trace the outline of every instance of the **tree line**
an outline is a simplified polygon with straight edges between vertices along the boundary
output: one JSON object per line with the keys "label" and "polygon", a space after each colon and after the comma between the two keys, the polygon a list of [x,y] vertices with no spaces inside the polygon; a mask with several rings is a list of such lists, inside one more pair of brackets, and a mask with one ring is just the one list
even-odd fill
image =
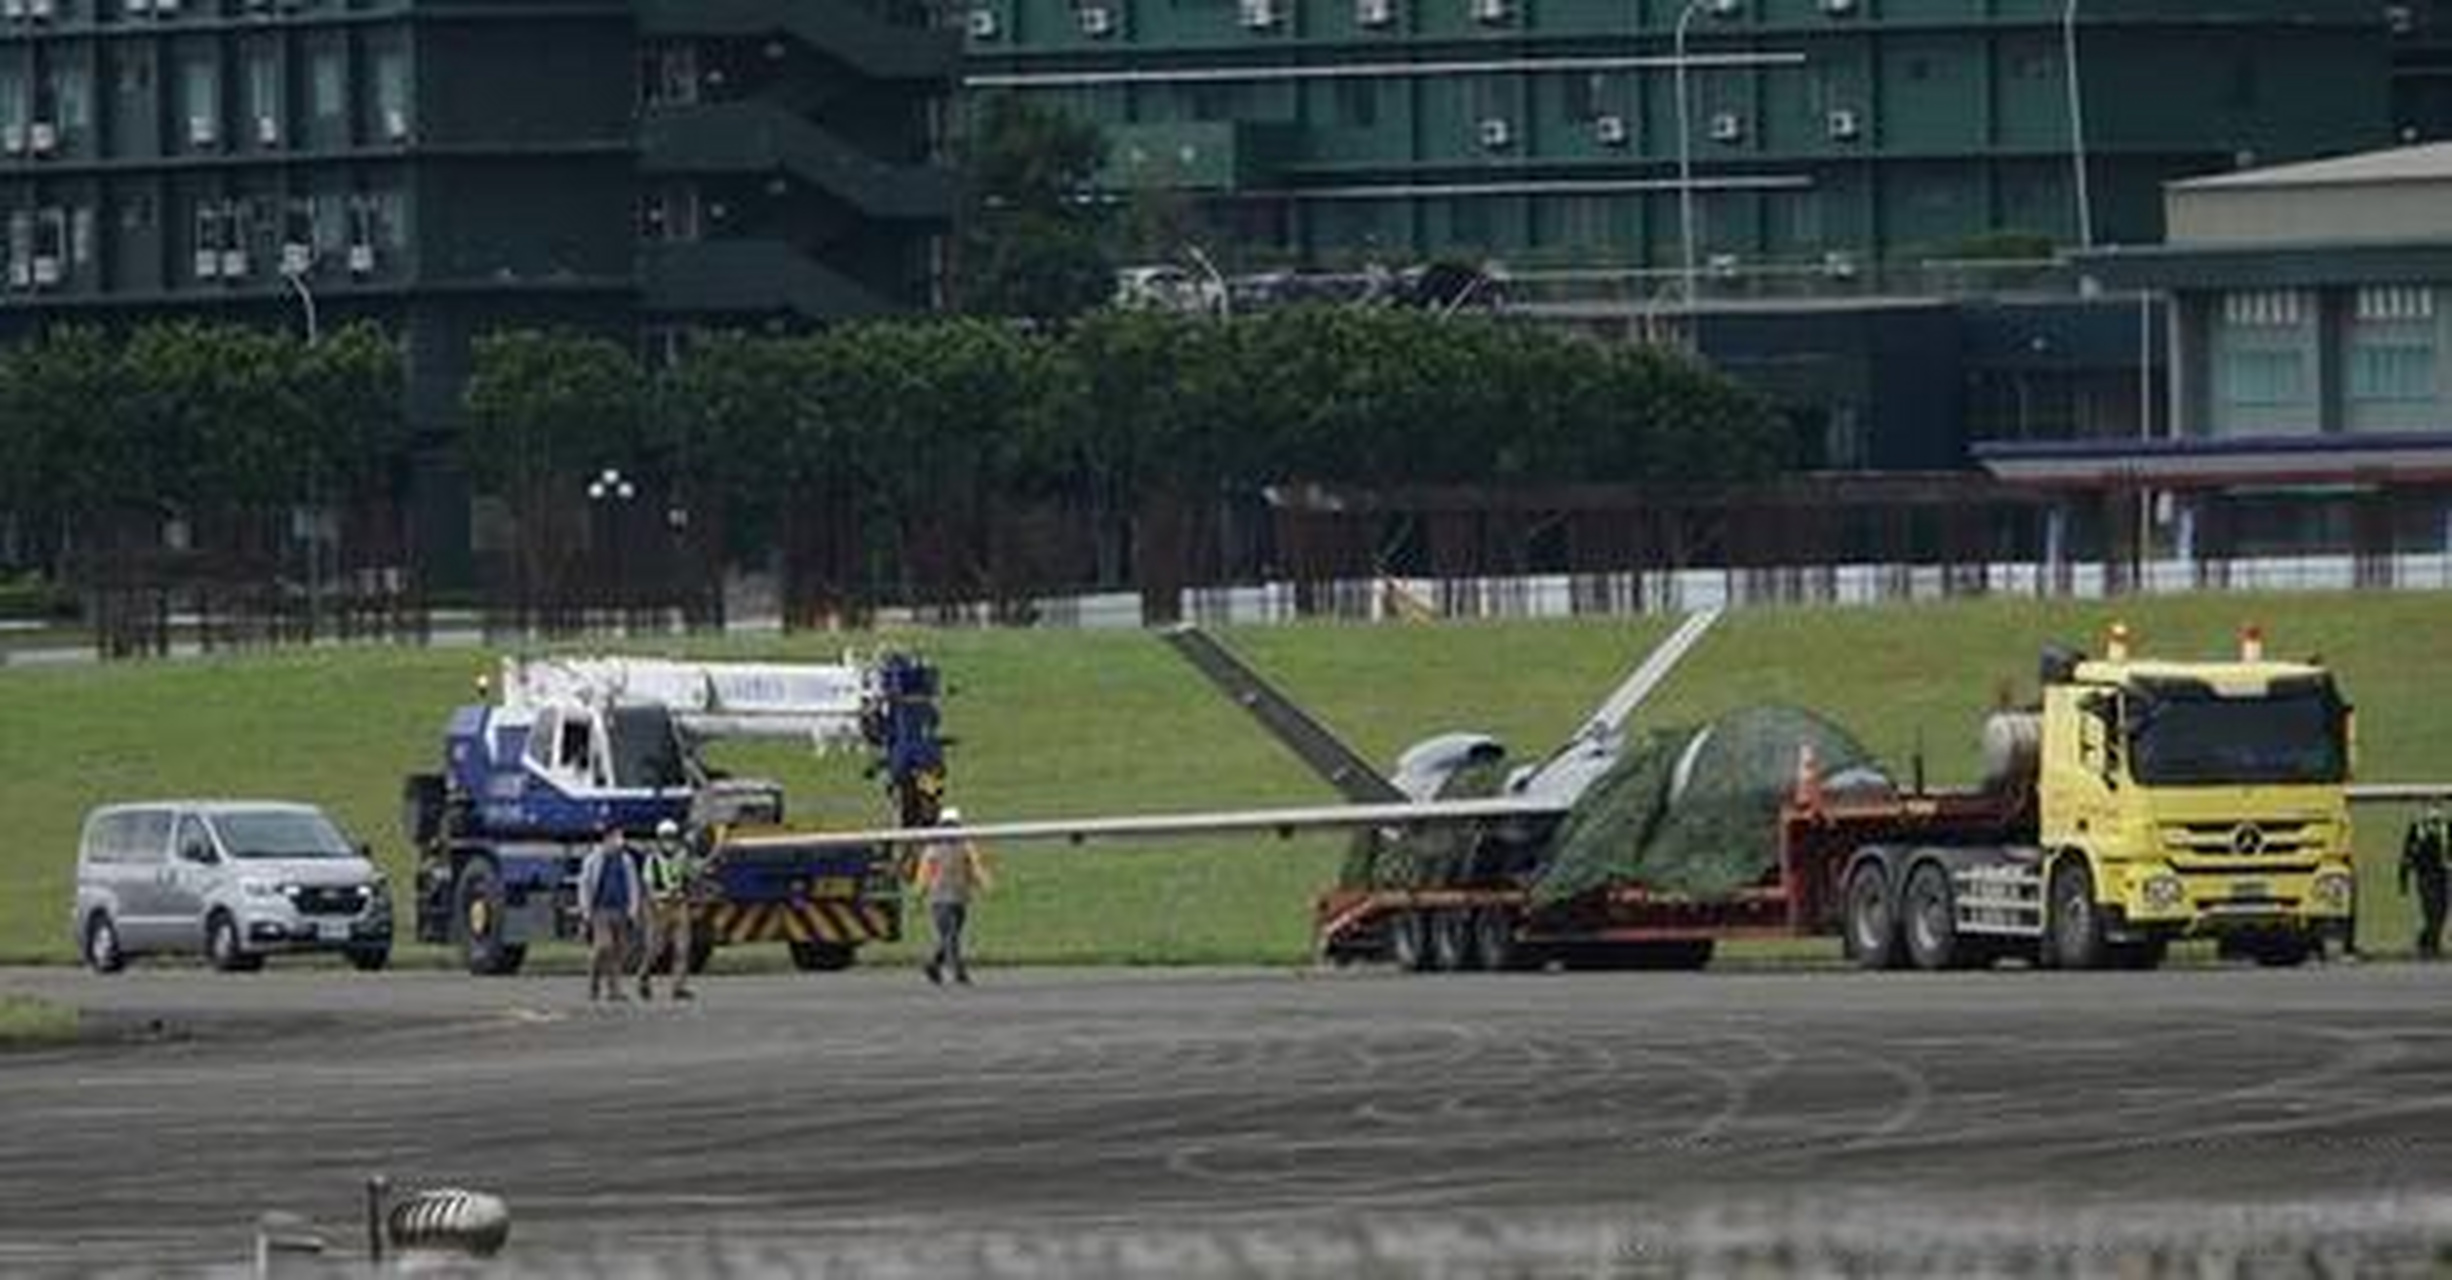
{"label": "tree line", "polygon": [[[477,341],[455,449],[476,491],[500,502],[530,576],[569,572],[567,549],[587,532],[589,477],[617,467],[640,487],[639,513],[704,547],[709,562],[763,561],[777,548],[822,597],[871,602],[921,593],[1127,584],[1154,513],[1203,513],[1285,484],[1367,487],[1636,482],[1726,483],[1766,476],[1791,461],[1787,429],[1762,399],[1684,356],[1494,320],[1403,311],[1313,310],[1220,319],[1145,312],[1097,311],[1060,327],[958,318],[852,324],[803,335],[703,334],[673,367],[643,366],[627,342],[568,331],[510,331]],[[74,551],[153,535],[171,519],[245,543],[297,505],[398,510],[412,451],[398,344],[370,326],[336,330],[317,343],[231,326],[180,324],[142,328],[120,339],[72,328],[0,352],[0,510],[55,569]]]}

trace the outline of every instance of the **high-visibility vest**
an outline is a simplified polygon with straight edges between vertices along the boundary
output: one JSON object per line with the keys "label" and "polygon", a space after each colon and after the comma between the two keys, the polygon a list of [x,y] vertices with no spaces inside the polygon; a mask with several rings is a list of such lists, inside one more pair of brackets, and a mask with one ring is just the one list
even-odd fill
{"label": "high-visibility vest", "polygon": [[688,874],[685,854],[659,846],[649,854],[646,861],[646,879],[650,894],[657,898],[668,899],[681,896],[687,888]]}

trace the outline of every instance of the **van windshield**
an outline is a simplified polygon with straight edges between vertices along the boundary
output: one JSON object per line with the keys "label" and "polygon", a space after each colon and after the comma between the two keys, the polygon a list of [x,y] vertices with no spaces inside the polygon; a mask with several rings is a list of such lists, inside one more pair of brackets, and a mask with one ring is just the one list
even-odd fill
{"label": "van windshield", "polygon": [[239,860],[295,860],[355,858],[358,854],[322,813],[303,811],[262,811],[214,813],[210,819],[227,853]]}

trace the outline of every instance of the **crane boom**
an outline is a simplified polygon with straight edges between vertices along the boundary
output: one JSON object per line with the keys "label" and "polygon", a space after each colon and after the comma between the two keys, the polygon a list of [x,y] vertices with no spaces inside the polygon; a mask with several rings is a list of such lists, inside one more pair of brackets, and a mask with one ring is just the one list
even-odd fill
{"label": "crane boom", "polygon": [[606,656],[503,659],[500,686],[504,707],[518,709],[568,703],[602,706],[645,703],[668,707],[678,728],[697,738],[787,738],[807,740],[820,749],[861,743],[863,715],[876,701],[872,668],[858,663],[732,663]]}

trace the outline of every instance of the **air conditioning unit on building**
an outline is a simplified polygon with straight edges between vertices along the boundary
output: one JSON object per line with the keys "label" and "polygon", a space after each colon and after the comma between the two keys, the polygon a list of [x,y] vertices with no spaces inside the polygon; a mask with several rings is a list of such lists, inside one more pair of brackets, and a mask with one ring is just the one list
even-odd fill
{"label": "air conditioning unit on building", "polygon": [[47,156],[56,151],[59,139],[56,125],[48,121],[35,121],[29,127],[27,138],[28,151],[37,156]]}
{"label": "air conditioning unit on building", "polygon": [[26,17],[27,9],[27,0],[0,0],[0,15],[13,20],[22,20]]}
{"label": "air conditioning unit on building", "polygon": [[1726,143],[1732,143],[1742,140],[1745,134],[1744,120],[1734,111],[1720,111],[1713,114],[1710,126],[1710,135],[1714,140]]}
{"label": "air conditioning unit on building", "polygon": [[1478,139],[1484,148],[1496,150],[1508,147],[1513,141],[1511,124],[1507,119],[1500,117],[1491,117],[1480,120],[1478,126]]}
{"label": "air conditioning unit on building", "polygon": [[221,252],[221,275],[226,279],[241,279],[249,274],[251,264],[245,250],[232,249]]}
{"label": "air conditioning unit on building", "polygon": [[1272,28],[1278,25],[1283,18],[1276,0],[1240,0],[1239,8],[1241,25],[1246,29],[1259,30]]}
{"label": "air conditioning unit on building", "polygon": [[26,128],[22,125],[14,122],[0,128],[0,151],[13,155],[23,154],[27,145]]}
{"label": "air conditioning unit on building", "polygon": [[218,127],[216,119],[209,115],[194,115],[188,119],[188,139],[192,146],[207,147],[215,145],[218,140]]}
{"label": "air conditioning unit on building", "polygon": [[136,16],[150,13],[153,8],[152,0],[124,0],[123,7],[125,13],[131,16]]}
{"label": "air conditioning unit on building", "polygon": [[1103,6],[1086,6],[1077,11],[1080,30],[1085,34],[1096,37],[1106,37],[1114,32],[1114,18],[1111,10]]}
{"label": "air conditioning unit on building", "polygon": [[1743,10],[1743,0],[1711,0],[1710,5],[1711,12],[1718,16],[1726,17],[1740,14]]}
{"label": "air conditioning unit on building", "polygon": [[1625,117],[1615,114],[1603,114],[1593,120],[1593,131],[1595,140],[1602,145],[1614,147],[1627,145],[1630,138],[1630,130]]}
{"label": "air conditioning unit on building", "polygon": [[1475,21],[1486,24],[1502,23],[1508,20],[1511,12],[1511,0],[1471,0],[1471,15]]}
{"label": "air conditioning unit on building", "polygon": [[1823,13],[1834,16],[1844,16],[1854,13],[1858,7],[1857,0],[1819,0]]}
{"label": "air conditioning unit on building", "polygon": [[314,263],[314,254],[312,245],[293,242],[284,245],[281,258],[281,271],[284,276],[304,276],[312,270]]}
{"label": "air conditioning unit on building", "polygon": [[2387,28],[2390,33],[2397,36],[2410,35],[2416,28],[2415,12],[2409,4],[2389,4],[2385,7],[2384,14]]}
{"label": "air conditioning unit on building", "polygon": [[993,10],[980,8],[970,10],[967,21],[967,28],[970,36],[974,39],[985,40],[994,38],[999,34],[1000,26],[997,13]]}
{"label": "air conditioning unit on building", "polygon": [[153,7],[157,15],[173,15],[179,12],[181,7],[181,0],[153,0]]}
{"label": "air conditioning unit on building", "polygon": [[1395,16],[1393,0],[1357,0],[1355,12],[1357,24],[1366,27],[1385,27],[1392,23]]}
{"label": "air conditioning unit on building", "polygon": [[1822,268],[1825,275],[1836,280],[1852,280],[1858,275],[1858,265],[1854,254],[1844,250],[1830,250],[1823,255]]}
{"label": "air conditioning unit on building", "polygon": [[347,255],[347,265],[351,274],[358,276],[370,275],[376,269],[377,257],[373,245],[361,242],[350,244]]}
{"label": "air conditioning unit on building", "polygon": [[52,18],[55,12],[55,0],[28,0],[27,5],[28,15],[35,21],[46,21]]}
{"label": "air conditioning unit on building", "polygon": [[56,255],[37,255],[32,262],[31,274],[33,286],[38,289],[54,288],[60,284],[62,277],[62,262]]}
{"label": "air conditioning unit on building", "polygon": [[10,287],[18,289],[30,288],[32,284],[31,264],[22,259],[11,260],[9,265],[8,280]]}
{"label": "air conditioning unit on building", "polygon": [[387,108],[384,113],[384,128],[386,138],[391,141],[398,142],[407,140],[410,132],[408,116],[405,110],[400,108]]}
{"label": "air conditioning unit on building", "polygon": [[1859,137],[1861,132],[1861,121],[1856,111],[1849,108],[1836,108],[1828,112],[1826,125],[1829,138],[1836,140],[1853,140]]}
{"label": "air conditioning unit on building", "polygon": [[1736,253],[1722,252],[1709,255],[1707,265],[1709,272],[1716,277],[1726,279],[1735,277],[1740,273],[1741,259]]}
{"label": "air conditioning unit on building", "polygon": [[268,147],[277,145],[280,140],[280,125],[277,117],[266,115],[257,117],[256,124],[256,136],[259,144]]}
{"label": "air conditioning unit on building", "polygon": [[201,279],[214,279],[220,274],[221,256],[218,251],[208,248],[202,248],[195,251],[193,262],[194,275]]}

